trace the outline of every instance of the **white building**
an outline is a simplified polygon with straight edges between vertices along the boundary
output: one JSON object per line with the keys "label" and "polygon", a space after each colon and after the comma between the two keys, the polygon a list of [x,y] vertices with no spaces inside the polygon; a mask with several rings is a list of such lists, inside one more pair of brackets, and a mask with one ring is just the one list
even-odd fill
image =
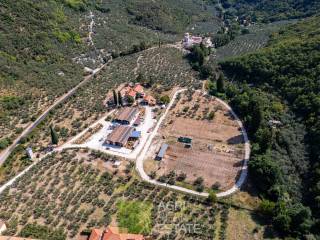
{"label": "white building", "polygon": [[31,146],[30,148],[29,146],[26,150],[26,152],[29,158],[32,160],[34,156],[33,153]]}
{"label": "white building", "polygon": [[204,37],[195,36],[191,36],[190,33],[185,33],[183,41],[183,47],[187,49],[191,48],[194,45],[198,45],[202,43],[203,43],[205,47],[209,48],[213,47],[213,44],[210,38],[208,37],[202,38]]}
{"label": "white building", "polygon": [[0,235],[4,233],[7,229],[6,224],[4,223],[5,222],[0,219]]}

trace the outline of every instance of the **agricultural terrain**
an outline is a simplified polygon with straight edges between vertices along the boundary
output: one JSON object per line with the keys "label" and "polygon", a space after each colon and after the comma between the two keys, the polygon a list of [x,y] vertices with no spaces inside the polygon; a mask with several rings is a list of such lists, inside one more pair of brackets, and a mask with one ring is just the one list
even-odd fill
{"label": "agricultural terrain", "polygon": [[[177,181],[182,183],[194,184],[196,189],[201,191],[202,184],[207,189],[214,185],[217,190],[226,190],[230,188],[235,184],[243,164],[244,154],[244,146],[243,137],[238,125],[231,113],[221,104],[213,98],[198,91],[188,91],[179,94],[175,103],[170,110],[169,114],[152,145],[152,150],[148,155],[149,159],[145,163],[145,167],[150,175],[154,171],[159,179],[159,181],[163,181],[167,177],[169,181],[173,172]],[[167,143],[169,146],[163,159],[159,161],[154,160],[157,153],[163,143]],[[192,139],[191,147],[178,141],[178,137],[187,137]],[[195,183],[201,178],[203,182]]]}
{"label": "agricultural terrain", "polygon": [[[252,0],[166,0],[160,1],[138,0],[1,0],[0,6],[0,154],[33,122],[60,97],[86,79],[90,79],[67,99],[52,110],[31,133],[21,139],[12,153],[0,167],[0,185],[10,186],[0,193],[0,221],[4,220],[8,228],[5,235],[50,240],[85,239],[92,228],[104,228],[110,224],[160,240],[171,239],[201,240],[212,239],[318,239],[320,235],[320,126],[319,49],[320,43],[319,16],[314,16],[320,8],[319,1],[291,0],[280,1]],[[161,187],[141,180],[134,161],[83,148],[63,149],[63,145],[85,129],[89,130],[80,141],[84,141],[101,128],[87,129],[98,120],[107,121],[111,109],[106,106],[107,99],[125,83],[139,82],[158,100],[165,96],[169,103],[176,89],[186,88],[169,109],[162,103],[153,109],[154,123],[167,113],[154,139],[150,138],[150,147],[144,167],[152,183],[161,183]],[[205,43],[187,50],[182,48],[181,41],[186,31],[199,35],[211,37],[214,43],[219,43],[217,49],[206,50]],[[251,151],[246,182],[238,192],[237,180],[244,161],[244,146],[243,137],[247,132],[250,139]],[[246,131],[240,129],[234,116],[217,98],[227,102],[242,120]],[[161,161],[154,160],[163,142],[169,146]],[[231,189],[234,195],[217,199],[216,193]],[[32,168],[10,185],[10,180],[32,164]],[[196,191],[197,195],[178,193],[178,187]],[[31,146],[35,157],[31,160],[25,152]],[[170,191],[167,184],[176,186]]]}
{"label": "agricultural terrain", "polygon": [[286,26],[295,22],[295,20],[291,20],[289,21],[280,21],[267,24],[263,24],[259,23],[246,27],[248,31],[247,33],[237,35],[234,40],[227,44],[221,47],[217,48],[216,52],[212,55],[219,61],[229,58],[249,53],[254,52],[266,46],[268,43],[273,33],[278,31]]}
{"label": "agricultural terrain", "polygon": [[[191,196],[185,196],[138,181],[132,174],[130,162],[124,171],[107,171],[104,165],[110,161],[115,161],[112,157],[84,150],[69,150],[49,156],[44,160],[37,164],[0,197],[0,217],[9,222],[8,234],[19,234],[24,227],[31,223],[35,223],[57,229],[63,229],[68,238],[74,238],[79,235],[82,230],[105,226],[110,223],[125,227],[137,233],[143,233],[152,235],[154,239],[164,239],[163,234],[173,239],[212,239],[216,233],[214,225],[217,215],[223,208],[219,205],[207,205],[205,201]],[[187,233],[180,231],[175,232],[173,223],[181,224],[194,223],[200,224],[197,232]],[[173,208],[171,204],[177,201],[182,203]],[[134,221],[138,216],[140,222]],[[144,209],[143,216],[140,210]]]}
{"label": "agricultural terrain", "polygon": [[150,91],[160,94],[169,90],[177,84],[183,86],[192,85],[198,89],[202,84],[196,78],[197,74],[192,70],[182,51],[173,47],[162,46],[161,48],[156,48],[148,50],[128,56],[117,58],[110,63],[102,72],[86,85],[80,88],[72,97],[52,111],[43,123],[38,126],[22,143],[16,150],[0,168],[0,175],[1,183],[11,178],[18,172],[31,163],[26,157],[25,152],[25,148],[30,145],[33,147],[34,151],[38,153],[41,158],[50,148],[50,130],[48,126],[52,124],[58,133],[59,139],[59,144],[62,144],[72,137],[79,133],[103,116],[108,111],[105,105],[105,100],[112,89],[118,87],[121,83],[130,82],[134,82],[140,75],[140,81],[144,81],[151,84]]}
{"label": "agricultural terrain", "polygon": [[[217,20],[212,12],[200,1],[177,1],[167,0],[161,3],[139,0],[126,1],[122,0],[98,1],[71,0],[59,1],[12,1],[4,0],[0,4],[2,34],[0,40],[0,71],[0,151],[10,145],[14,138],[20,134],[26,126],[36,119],[39,115],[59,97],[83,80],[83,67],[96,68],[110,59],[110,55],[115,56],[130,54],[161,43],[175,42],[180,40],[185,30],[193,24],[209,22],[213,23],[212,29],[216,29],[221,23]],[[148,16],[148,9],[155,9],[159,13],[153,17]]]}

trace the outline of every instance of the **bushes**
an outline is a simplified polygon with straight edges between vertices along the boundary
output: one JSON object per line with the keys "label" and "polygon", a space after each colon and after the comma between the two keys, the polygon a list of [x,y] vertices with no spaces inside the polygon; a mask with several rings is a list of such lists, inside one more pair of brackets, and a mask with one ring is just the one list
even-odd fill
{"label": "bushes", "polygon": [[1,139],[0,142],[0,150],[2,150],[6,148],[10,145],[11,142],[9,138],[3,138],[5,139]]}
{"label": "bushes", "polygon": [[62,229],[56,230],[52,230],[52,229],[45,226],[43,226],[35,224],[28,224],[24,227],[23,227],[19,235],[22,237],[31,238],[41,239],[48,240],[64,240],[66,239],[66,235]]}

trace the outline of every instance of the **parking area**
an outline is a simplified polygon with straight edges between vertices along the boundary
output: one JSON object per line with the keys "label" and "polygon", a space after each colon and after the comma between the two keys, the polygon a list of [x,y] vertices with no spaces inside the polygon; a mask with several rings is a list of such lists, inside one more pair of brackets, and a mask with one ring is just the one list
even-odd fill
{"label": "parking area", "polygon": [[[70,142],[63,146],[64,148],[77,147],[87,147],[91,149],[98,150],[109,154],[127,158],[130,159],[135,159],[145,144],[156,121],[153,117],[152,107],[148,106],[144,106],[137,111],[134,116],[128,124],[124,125],[125,126],[133,128],[135,132],[139,132],[139,137],[136,141],[136,145],[131,146],[128,139],[125,145],[121,146],[113,144],[108,144],[107,140],[110,135],[117,127],[121,126],[121,124],[112,120],[112,116],[116,116],[121,109],[115,111],[110,114],[109,117],[105,117],[99,120],[83,132],[70,141]],[[99,131],[95,133],[90,137],[82,144],[75,144],[76,140],[86,133],[90,128],[94,128],[98,124],[102,125]],[[139,117],[139,123],[137,126],[136,123]],[[141,112],[143,113],[141,117]]]}

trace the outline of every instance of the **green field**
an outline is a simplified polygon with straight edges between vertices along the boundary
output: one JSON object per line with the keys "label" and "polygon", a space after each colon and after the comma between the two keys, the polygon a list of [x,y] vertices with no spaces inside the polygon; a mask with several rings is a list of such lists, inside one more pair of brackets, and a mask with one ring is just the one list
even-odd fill
{"label": "green field", "polygon": [[142,234],[147,235],[151,233],[152,226],[151,223],[151,216],[152,204],[150,203],[135,201],[124,201],[122,200],[117,203],[117,220],[120,228],[125,228],[131,233]]}

